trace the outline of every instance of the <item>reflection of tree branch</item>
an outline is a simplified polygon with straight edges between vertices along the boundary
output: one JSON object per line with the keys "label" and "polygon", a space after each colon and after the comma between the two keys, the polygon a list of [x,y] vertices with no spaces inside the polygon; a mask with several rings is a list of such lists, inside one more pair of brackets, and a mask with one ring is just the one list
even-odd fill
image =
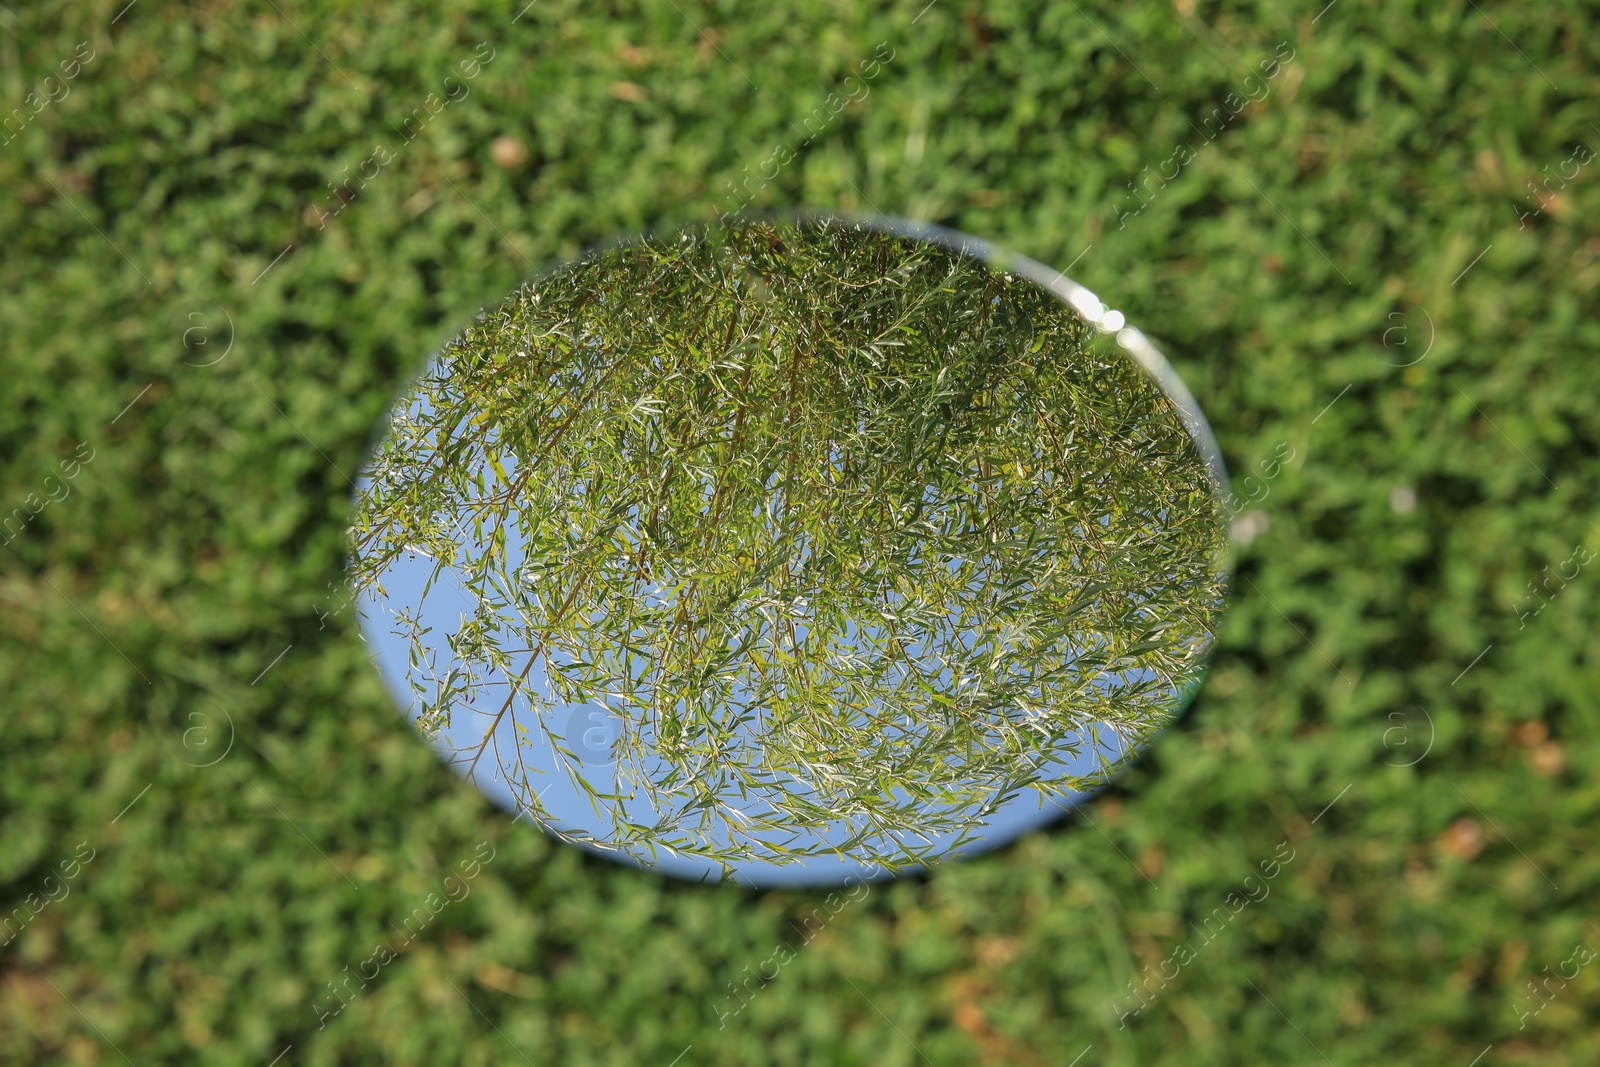
{"label": "reflection of tree branch", "polygon": [[[512,705],[520,686],[524,684],[535,663],[545,651],[548,637],[543,637],[535,647],[523,669],[511,685],[511,690],[506,700],[491,722],[483,741],[479,745],[465,776],[471,777],[486,745],[493,736],[500,722]],[[554,627],[573,602],[593,571],[586,571],[573,586],[550,625]]]}
{"label": "reflection of tree branch", "polygon": [[[439,684],[438,712],[483,687],[482,664],[510,688],[479,742],[460,750],[470,778],[489,749],[531,809],[538,808],[519,732],[513,760],[496,737],[519,692],[535,702],[533,668],[543,658],[549,694],[536,700],[554,763],[612,826],[613,847],[728,858],[806,854],[839,845],[802,836],[827,829],[898,865],[932,848],[930,834],[972,832],[971,807],[1041,782],[1042,756],[1075,755],[1085,730],[1110,729],[1124,747],[1148,737],[1211,642],[1217,526],[1203,465],[1172,405],[1130,360],[1091,353],[1086,328],[1049,294],[944,251],[842,228],[811,235],[754,227],[712,252],[663,242],[606,254],[515,296],[509,310],[472,326],[413,411],[423,410],[383,453],[380,483],[358,512],[359,560],[376,578],[392,538],[450,555],[455,531],[475,522],[489,550],[464,566],[481,613],[455,643],[469,666]],[[547,711],[614,692],[623,720],[612,786],[596,790],[551,733]],[[505,360],[512,332],[555,339]],[[508,555],[514,514],[525,557],[516,568]],[[505,478],[498,461],[513,454],[523,469]],[[1179,627],[1150,646],[1157,622]]]}

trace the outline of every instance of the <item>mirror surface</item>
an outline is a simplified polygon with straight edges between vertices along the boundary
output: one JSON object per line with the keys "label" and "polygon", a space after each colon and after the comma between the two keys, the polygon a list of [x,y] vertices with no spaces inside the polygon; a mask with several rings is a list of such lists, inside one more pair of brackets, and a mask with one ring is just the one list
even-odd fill
{"label": "mirror surface", "polygon": [[359,484],[349,562],[365,636],[406,715],[452,767],[501,804],[573,844],[679,876],[763,885],[824,884],[903,872],[996,846],[1056,817],[1109,780],[1181,712],[1196,691],[1227,597],[1225,472],[1194,401],[1149,342],[1089,293],[1049,269],[960,235],[911,224],[818,219],[759,220],[614,244],[527,283],[443,346],[392,412]]}

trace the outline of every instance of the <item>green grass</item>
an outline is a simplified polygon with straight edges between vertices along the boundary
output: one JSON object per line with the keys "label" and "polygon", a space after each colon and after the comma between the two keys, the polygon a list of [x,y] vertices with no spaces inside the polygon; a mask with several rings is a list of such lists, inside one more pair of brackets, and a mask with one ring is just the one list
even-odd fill
{"label": "green grass", "polygon": [[[21,133],[0,132],[0,523],[23,507],[0,554],[0,904],[40,910],[0,953],[0,1057],[9,1062],[270,1064],[417,1063],[548,1064],[1051,1064],[1099,1065],[1385,1063],[1588,1064],[1600,1054],[1600,966],[1584,966],[1519,1030],[1527,985],[1600,944],[1596,670],[1598,520],[1600,171],[1578,151],[1600,148],[1600,8],[1574,3],[1282,5],[902,4],[886,8],[651,3],[601,12],[566,0],[484,6],[157,5],[0,10],[0,106],[25,108]],[[1065,268],[1157,340],[1210,416],[1236,477],[1267,464],[1223,644],[1194,711],[1091,811],[998,853],[848,898],[673,884],[582,855],[504,817],[443,768],[389,705],[338,590],[354,473],[381,415],[428,352],[536,268],[613,234],[736,208],[727,183],[781,162],[756,204],[879,211],[941,222]],[[1125,1030],[1112,1017],[1131,980],[1189,945],[1194,957]],[[331,979],[364,969],[376,975],[327,1026]],[[1528,583],[1577,570],[1535,617]],[[339,214],[330,183],[364,171],[371,177]],[[1535,217],[1526,182],[1566,174]],[[518,169],[493,161],[501,135],[527,146]],[[1215,113],[1230,92],[1262,98],[1235,116]],[[1210,944],[1190,929],[1224,906]],[[494,858],[464,877],[485,839]]]}

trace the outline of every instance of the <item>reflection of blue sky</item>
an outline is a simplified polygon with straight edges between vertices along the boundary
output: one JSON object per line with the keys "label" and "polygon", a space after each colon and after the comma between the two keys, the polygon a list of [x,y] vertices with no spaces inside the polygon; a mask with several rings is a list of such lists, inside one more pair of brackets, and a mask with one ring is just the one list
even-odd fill
{"label": "reflection of blue sky", "polygon": [[[559,737],[568,749],[582,754],[585,731],[590,742],[614,740],[618,721],[597,703],[569,706],[552,697],[541,658],[523,685],[557,708],[541,725],[525,693],[517,693],[508,715],[500,717],[470,777],[483,792],[506,809],[524,814],[529,788],[560,828],[604,839],[613,835],[612,813],[600,810],[568,772],[569,765],[598,792],[611,792],[617,784],[616,766],[599,754],[581,764],[557,758],[546,731]],[[452,665],[450,638],[480,609],[475,596],[449,567],[435,575],[435,562],[420,552],[402,553],[379,579],[387,597],[370,590],[358,600],[364,634],[397,701],[417,714],[416,688],[426,702],[438,699],[440,679],[449,677]],[[452,706],[450,725],[442,729],[436,743],[446,761],[464,775],[511,690],[509,680],[498,676]],[[1086,796],[1075,792],[1050,798],[1028,788],[990,814],[956,854],[984,851],[1052,821]],[[766,885],[829,884],[849,876],[870,877],[879,871],[842,856],[825,856],[787,863],[736,863],[734,878]],[[1077,756],[1045,764],[1042,777],[1045,782],[1089,774],[1124,755],[1121,739],[1103,724],[1092,724],[1072,740],[1082,742]],[[719,868],[714,862],[657,851],[650,865],[679,877],[716,879]],[[423,662],[411,664],[412,643],[394,617],[396,611],[409,615],[425,634]],[[507,572],[515,574],[524,552],[520,533],[513,520],[506,525]],[[519,668],[527,659],[513,628],[500,627],[499,638]],[[654,812],[641,797],[623,807],[635,821],[656,821]],[[469,526],[461,535],[461,559],[471,559],[482,553]],[[935,854],[956,837],[948,833],[907,840],[910,845],[935,844]],[[842,824],[812,841],[837,844],[849,837],[850,828]],[[486,472],[486,495],[501,488],[492,472]],[[1119,681],[1136,681],[1138,672],[1122,672]],[[515,478],[514,462],[505,456],[507,474]],[[761,807],[751,804],[742,810],[757,814]],[[431,451],[431,434],[422,447]]]}

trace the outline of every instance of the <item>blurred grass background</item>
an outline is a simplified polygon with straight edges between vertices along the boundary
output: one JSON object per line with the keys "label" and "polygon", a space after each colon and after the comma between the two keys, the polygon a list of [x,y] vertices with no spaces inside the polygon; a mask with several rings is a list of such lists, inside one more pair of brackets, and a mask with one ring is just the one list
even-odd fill
{"label": "blurred grass background", "polygon": [[[1596,706],[1597,508],[1600,7],[1592,3],[932,3],[383,4],[93,2],[0,8],[0,457],[0,715],[0,904],[17,934],[0,951],[0,1058],[9,1063],[406,1064],[1281,1064],[1577,1065],[1600,1059],[1600,966],[1576,963],[1600,944]],[[538,266],[621,231],[728,211],[743,167],[766,177],[779,144],[794,156],[753,194],[757,204],[884,211],[948,224],[1064,268],[1155,337],[1201,400],[1238,478],[1291,451],[1296,457],[1254,486],[1234,609],[1212,674],[1193,710],[1116,789],[1084,812],[997,854],[884,886],[807,925],[827,894],[691,887],[590,859],[506,818],[442,768],[388,703],[338,590],[353,474],[389,401],[430,350]],[[1194,932],[1262,862],[1294,859],[1208,943]],[[1128,983],[1162,971],[1181,943],[1196,953],[1136,1017]],[[441,894],[486,840],[493,855],[454,903]],[[418,906],[429,920],[361,989],[377,945],[400,946]],[[888,52],[863,96],[845,80]]]}

